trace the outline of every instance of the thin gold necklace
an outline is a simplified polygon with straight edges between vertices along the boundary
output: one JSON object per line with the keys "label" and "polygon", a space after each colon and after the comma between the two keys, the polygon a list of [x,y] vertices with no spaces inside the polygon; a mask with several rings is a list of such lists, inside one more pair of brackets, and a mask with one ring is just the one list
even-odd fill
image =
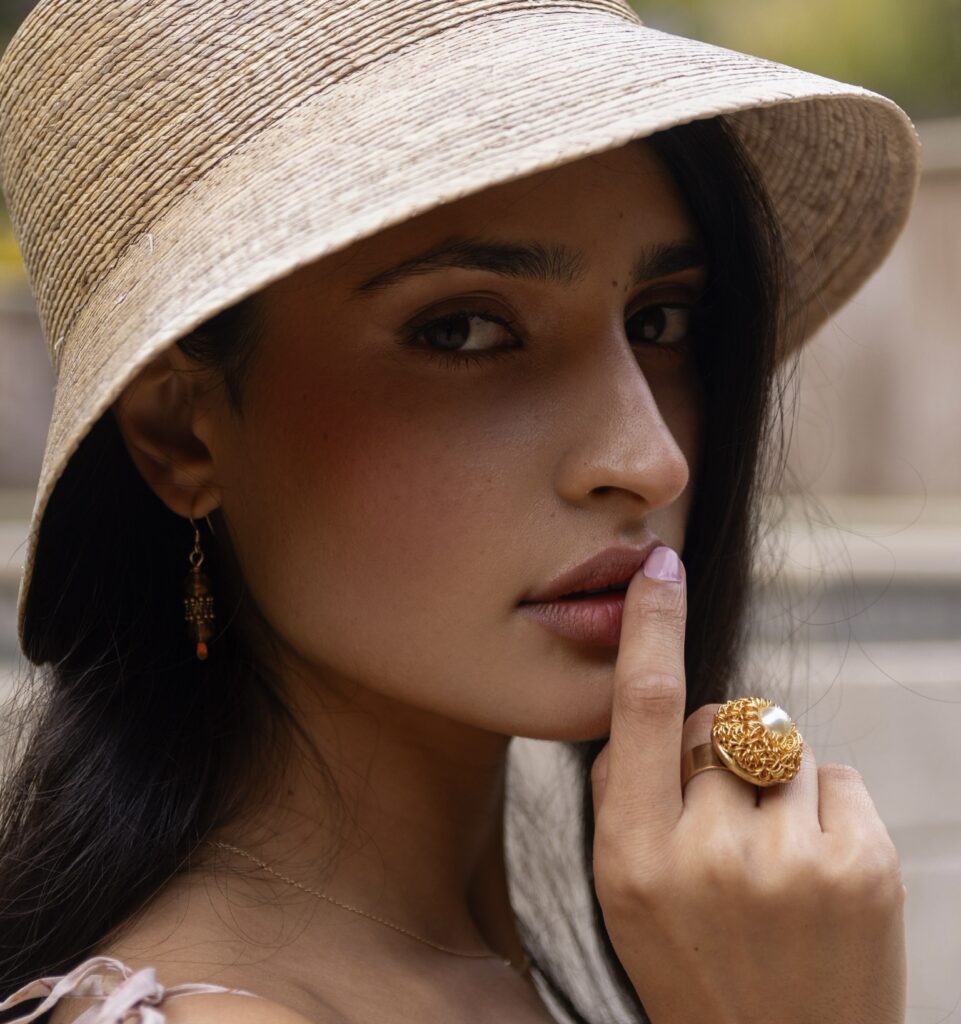
{"label": "thin gold necklace", "polygon": [[513,960],[492,952],[468,952],[452,949],[422,937],[394,923],[337,900],[277,871],[265,862],[248,852],[226,842],[207,839],[206,843],[237,854],[246,858],[256,864],[262,869],[290,885],[294,886],[315,897],[393,929],[437,950],[453,955],[467,958],[490,959],[500,959],[504,965],[510,967],[523,977],[528,974],[532,965],[530,957],[525,953],[523,960],[518,963]]}

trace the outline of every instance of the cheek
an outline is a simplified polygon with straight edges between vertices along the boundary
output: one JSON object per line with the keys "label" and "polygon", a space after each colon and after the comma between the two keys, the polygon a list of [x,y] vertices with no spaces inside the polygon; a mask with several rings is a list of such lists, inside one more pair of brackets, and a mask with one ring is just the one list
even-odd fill
{"label": "cheek", "polygon": [[282,387],[263,387],[246,416],[245,443],[225,502],[247,585],[273,628],[297,651],[312,662],[326,662],[345,674],[379,672],[372,662],[387,651],[395,675],[403,658],[416,658],[422,673],[433,650],[451,668],[449,648],[463,641],[472,624],[507,611],[514,596],[490,576],[516,523],[504,500],[505,491],[517,497],[504,461],[509,421],[492,411],[480,422],[462,402],[438,400],[435,380],[431,399],[415,387],[398,388],[370,372],[326,377],[321,399]]}
{"label": "cheek", "polygon": [[[516,614],[516,601],[543,575],[545,559],[571,535],[551,532],[555,511],[547,491],[556,451],[536,439],[554,436],[557,395],[543,395],[540,403],[509,388],[483,388],[475,381],[442,381],[439,374],[330,365],[290,371],[283,381],[262,373],[244,416],[244,434],[223,499],[247,584],[271,626],[298,660],[331,681],[353,680],[406,703],[496,731],[558,739],[584,739],[602,734],[609,720],[612,653],[596,650],[574,651]],[[687,454],[696,436],[689,390],[658,392],[664,419]],[[650,527],[680,547],[687,494],[669,508],[652,514]],[[308,392],[295,381],[324,381]],[[540,559],[536,571],[529,563],[532,550]]]}

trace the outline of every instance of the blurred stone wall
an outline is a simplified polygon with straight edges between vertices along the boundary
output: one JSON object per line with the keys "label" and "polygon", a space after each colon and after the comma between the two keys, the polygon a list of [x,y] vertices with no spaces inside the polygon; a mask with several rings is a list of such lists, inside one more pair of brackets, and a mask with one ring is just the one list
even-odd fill
{"label": "blurred stone wall", "polygon": [[48,422],[52,411],[54,378],[34,307],[24,285],[4,291],[0,290],[0,488],[32,490],[37,484]]}
{"label": "blurred stone wall", "polygon": [[824,494],[961,495],[961,401],[957,400],[961,376],[961,119],[922,123],[918,126],[923,145],[924,175],[907,228],[883,266],[852,301],[804,348],[798,427],[789,463],[805,488]]}

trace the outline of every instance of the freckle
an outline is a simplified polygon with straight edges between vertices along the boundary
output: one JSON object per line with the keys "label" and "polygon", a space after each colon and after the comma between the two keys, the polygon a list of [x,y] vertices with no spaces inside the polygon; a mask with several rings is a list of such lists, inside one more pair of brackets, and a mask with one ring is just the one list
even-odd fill
{"label": "freckle", "polygon": [[616,280],[613,280],[612,283],[612,287],[616,288],[618,283]]}

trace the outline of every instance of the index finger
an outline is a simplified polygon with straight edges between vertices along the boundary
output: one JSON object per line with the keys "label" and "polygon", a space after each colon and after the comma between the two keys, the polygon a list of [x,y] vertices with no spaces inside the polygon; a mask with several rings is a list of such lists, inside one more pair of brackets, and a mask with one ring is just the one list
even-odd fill
{"label": "index finger", "polygon": [[612,716],[603,802],[625,828],[663,834],[674,828],[684,809],[679,774],[686,693],[684,650],[687,607],[685,573],[680,559],[670,547],[661,546],[652,551],[639,572],[631,580],[625,597],[619,649],[614,671]]}

